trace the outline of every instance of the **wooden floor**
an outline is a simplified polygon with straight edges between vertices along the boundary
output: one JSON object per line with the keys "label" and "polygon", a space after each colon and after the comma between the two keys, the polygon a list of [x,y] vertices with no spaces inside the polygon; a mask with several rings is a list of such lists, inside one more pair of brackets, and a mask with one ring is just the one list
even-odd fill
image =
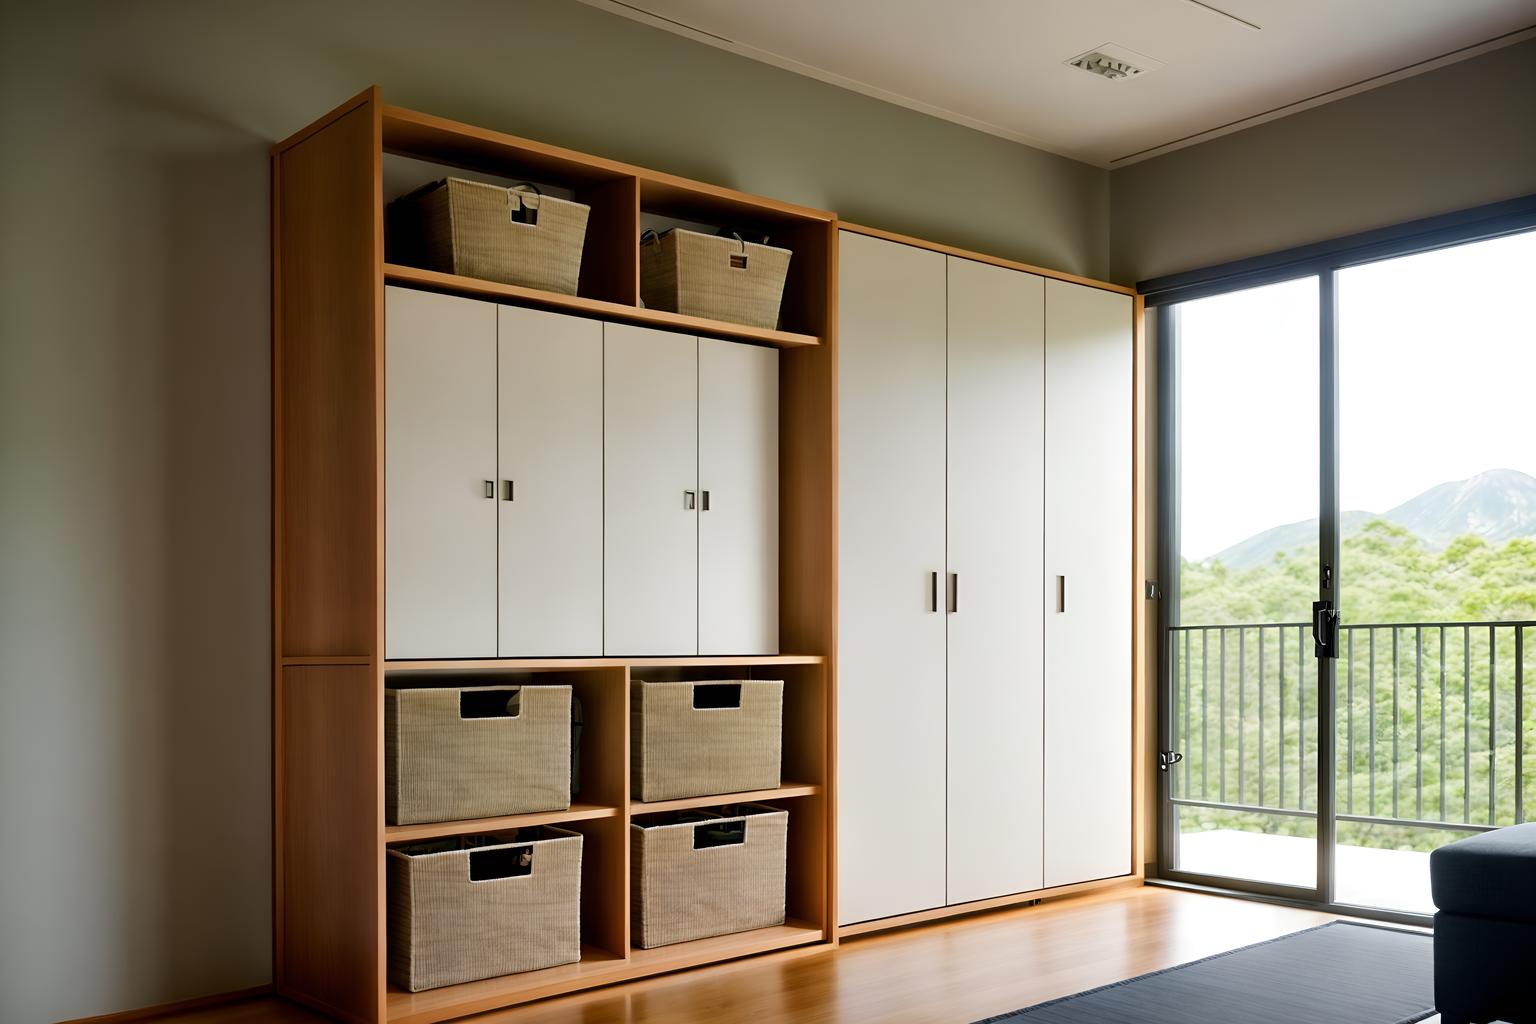
{"label": "wooden floor", "polygon": [[[1336,915],[1153,887],[1120,889],[852,940],[835,951],[819,951],[780,961],[750,960],[646,980],[473,1018],[476,1024],[629,1024],[720,1024],[724,1022],[823,1024],[850,1022],[910,1022],[962,1024],[1333,920]],[[309,1024],[323,1019],[271,999],[172,1017],[176,1024]]]}

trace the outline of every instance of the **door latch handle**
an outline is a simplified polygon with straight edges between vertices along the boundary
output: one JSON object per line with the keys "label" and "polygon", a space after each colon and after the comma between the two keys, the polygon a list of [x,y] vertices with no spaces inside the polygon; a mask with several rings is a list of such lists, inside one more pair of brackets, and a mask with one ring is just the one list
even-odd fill
{"label": "door latch handle", "polygon": [[1338,657],[1339,615],[1332,602],[1321,600],[1313,602],[1313,633],[1316,657],[1333,659]]}
{"label": "door latch handle", "polygon": [[1183,760],[1183,753],[1176,751],[1161,751],[1158,755],[1158,766],[1160,771],[1166,772],[1173,766],[1179,763]]}

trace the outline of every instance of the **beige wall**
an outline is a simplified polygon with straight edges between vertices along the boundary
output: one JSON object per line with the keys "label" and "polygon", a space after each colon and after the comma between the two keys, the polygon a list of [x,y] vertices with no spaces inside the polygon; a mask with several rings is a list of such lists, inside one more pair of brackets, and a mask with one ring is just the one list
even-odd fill
{"label": "beige wall", "polygon": [[1116,171],[1111,174],[1112,277],[1130,283],[1536,192],[1536,41],[1528,41]]}
{"label": "beige wall", "polygon": [[4,234],[0,305],[0,1021],[34,1021],[90,1014],[262,984],[270,980],[268,145],[374,81],[391,101],[823,208],[878,225],[1092,275],[1108,272],[1107,173],[717,51],[566,0],[531,2],[140,2],[7,4],[0,11],[0,220]]}

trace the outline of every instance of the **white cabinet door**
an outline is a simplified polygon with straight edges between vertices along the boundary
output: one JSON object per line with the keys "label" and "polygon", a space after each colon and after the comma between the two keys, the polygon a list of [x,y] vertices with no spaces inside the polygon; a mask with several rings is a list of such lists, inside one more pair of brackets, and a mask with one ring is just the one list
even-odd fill
{"label": "white cabinet door", "polygon": [[697,425],[698,339],[631,325],[604,325],[605,370],[604,399],[605,554],[604,653],[611,656],[694,655],[698,649]]}
{"label": "white cabinet door", "polygon": [[503,657],[543,656],[594,656],[602,653],[603,531],[603,328],[601,322],[532,309],[501,306],[498,324],[498,475],[499,655]]}
{"label": "white cabinet door", "polygon": [[839,923],[852,923],[945,905],[945,614],[933,606],[936,596],[942,608],[945,532],[945,259],[944,255],[844,231],[840,236],[839,417],[838,865]]}
{"label": "white cabinet door", "polygon": [[492,492],[496,475],[496,305],[470,299],[392,287],[386,289],[385,420],[385,649],[387,658],[493,657],[497,649],[496,501]]}
{"label": "white cabinet door", "polygon": [[1042,712],[1043,631],[1044,403],[1044,280],[1038,276],[950,256],[948,263],[948,558],[953,609],[948,615],[948,903],[955,904],[1038,889],[1042,880]]}
{"label": "white cabinet door", "polygon": [[1045,886],[1127,874],[1131,871],[1131,618],[1133,595],[1131,555],[1132,515],[1132,299],[1122,294],[1051,280],[1046,285],[1046,453]]}
{"label": "white cabinet door", "polygon": [[700,655],[765,655],[778,653],[778,350],[701,337],[699,341],[699,421],[698,648]]}

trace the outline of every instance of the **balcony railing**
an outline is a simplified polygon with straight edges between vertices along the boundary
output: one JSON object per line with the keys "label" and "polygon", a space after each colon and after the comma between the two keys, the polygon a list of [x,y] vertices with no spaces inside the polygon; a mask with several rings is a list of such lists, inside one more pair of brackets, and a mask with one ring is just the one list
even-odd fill
{"label": "balcony railing", "polygon": [[[1536,675],[1536,656],[1527,641],[1536,621],[1363,624],[1342,625],[1336,680],[1336,819],[1359,823],[1477,831],[1526,821],[1529,794],[1525,793],[1526,680]],[[1318,682],[1309,623],[1177,626],[1169,629],[1167,667],[1173,692],[1173,746],[1184,758],[1170,769],[1173,803],[1237,812],[1314,817],[1317,811]]]}

